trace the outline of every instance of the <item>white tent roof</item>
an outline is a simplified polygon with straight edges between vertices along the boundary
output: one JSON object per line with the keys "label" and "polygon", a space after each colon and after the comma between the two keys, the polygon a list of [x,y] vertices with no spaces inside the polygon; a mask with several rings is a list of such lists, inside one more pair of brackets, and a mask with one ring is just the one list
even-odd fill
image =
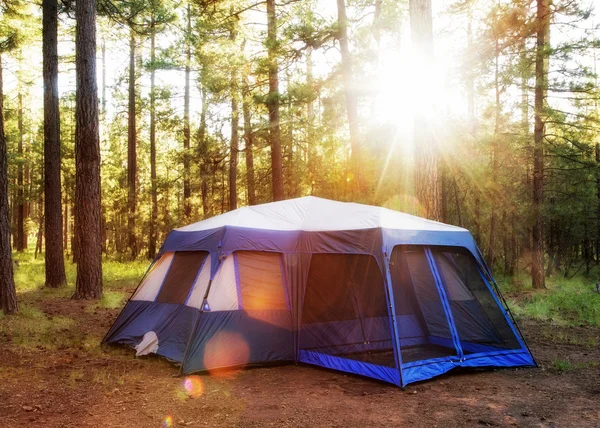
{"label": "white tent roof", "polygon": [[177,229],[179,231],[198,231],[214,229],[227,226],[269,230],[333,231],[380,228],[403,230],[454,231],[465,231],[465,229],[433,221],[385,208],[354,203],[339,202],[311,196],[252,206],[244,207]]}

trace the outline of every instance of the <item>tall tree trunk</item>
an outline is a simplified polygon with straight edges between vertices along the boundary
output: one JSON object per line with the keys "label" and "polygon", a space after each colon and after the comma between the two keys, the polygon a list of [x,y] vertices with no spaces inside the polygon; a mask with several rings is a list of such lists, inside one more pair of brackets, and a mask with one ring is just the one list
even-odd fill
{"label": "tall tree trunk", "polygon": [[531,275],[533,288],[538,289],[545,288],[545,279],[543,266],[544,240],[543,226],[544,222],[542,207],[543,207],[544,179],[544,152],[543,148],[545,134],[544,111],[544,105],[547,89],[548,67],[547,48],[549,40],[549,31],[550,17],[549,0],[537,0],[537,34],[536,57],[535,110],[534,145],[533,192],[533,209],[534,213],[532,263]]}
{"label": "tall tree trunk", "polygon": [[25,211],[24,178],[23,166],[26,161],[24,158],[23,143],[23,136],[24,132],[23,127],[23,99],[22,94],[19,90],[18,97],[18,149],[19,161],[17,169],[17,247],[17,251],[22,252],[27,249],[26,248],[25,219]]}
{"label": "tall tree trunk", "polygon": [[208,107],[208,98],[206,88],[201,88],[202,96],[202,102],[200,120],[200,126],[198,132],[198,150],[200,161],[201,191],[201,195],[203,210],[203,217],[208,218],[211,214],[209,202],[208,191],[209,168],[210,158],[209,160],[208,149],[206,139],[206,119]]}
{"label": "tall tree trunk", "polygon": [[500,193],[500,189],[498,189],[498,170],[499,166],[498,157],[498,141],[500,130],[500,115],[501,111],[500,98],[499,73],[499,57],[500,53],[498,35],[496,35],[495,44],[495,60],[494,79],[495,99],[494,112],[495,110],[494,133],[492,143],[491,163],[492,175],[492,182],[491,193],[489,199],[491,203],[491,213],[489,233],[489,242],[487,258],[487,262],[492,268],[495,261],[495,241],[496,237],[497,207],[499,204],[497,197]]}
{"label": "tall tree trunk", "polygon": [[57,50],[58,16],[58,4],[56,0],[43,0],[43,69],[44,91],[44,212],[43,218],[45,223],[44,232],[46,244],[45,261],[46,273],[45,286],[55,288],[66,284],[66,278],[64,262],[64,251],[62,237],[62,215],[60,126],[58,84],[58,54]]}
{"label": "tall tree trunk", "polygon": [[231,134],[230,146],[229,169],[229,210],[237,209],[237,171],[238,159],[239,143],[238,128],[239,124],[238,101],[237,86],[235,83],[235,75],[232,75],[232,94],[231,105],[232,111]]}
{"label": "tall tree trunk", "polygon": [[106,45],[104,37],[102,40],[102,93],[101,97],[102,97],[101,101],[102,107],[102,113],[106,115]]}
{"label": "tall tree trunk", "polygon": [[469,130],[473,136],[476,132],[475,107],[475,85],[474,64],[474,56],[472,29],[472,15],[469,7],[468,13],[467,34],[467,56],[468,60],[467,62],[466,81],[467,103],[467,108],[469,124]]}
{"label": "tall tree trunk", "polygon": [[4,130],[3,92],[2,63],[0,56],[0,310],[7,314],[13,313],[17,311],[17,303],[13,272],[13,266],[10,237],[10,220],[8,190],[8,174],[7,147]]}
{"label": "tall tree trunk", "polygon": [[361,192],[364,185],[361,172],[360,164],[360,136],[358,112],[358,102],[353,75],[352,60],[349,48],[348,23],[345,0],[337,0],[338,30],[338,38],[340,46],[342,75],[343,76],[346,110],[349,128],[351,152],[350,161],[350,170],[354,176],[353,181],[353,187]]}
{"label": "tall tree trunk", "polygon": [[183,196],[184,218],[187,224],[191,218],[191,206],[190,199],[191,195],[190,172],[190,84],[191,50],[191,16],[190,3],[188,0],[187,7],[187,12],[186,51],[185,74],[184,107],[184,154],[183,161],[184,165]]}
{"label": "tall tree trunk", "polygon": [[279,89],[278,66],[277,27],[277,23],[275,5],[275,0],[266,0],[268,25],[267,37],[269,93],[267,99],[267,103],[269,119],[269,137],[271,149],[272,189],[273,201],[279,201],[284,198],[282,167],[282,155],[280,131],[280,98]]}
{"label": "tall tree trunk", "polygon": [[150,59],[151,64],[150,87],[150,159],[151,181],[151,207],[150,230],[148,253],[148,257],[153,260],[156,256],[156,247],[157,233],[156,233],[158,213],[157,190],[156,152],[156,129],[155,106],[155,100],[156,96],[155,91],[155,39],[156,37],[154,25],[151,29],[151,36]]}
{"label": "tall tree trunk", "polygon": [[[438,160],[436,143],[431,130],[432,125],[428,120],[424,111],[417,111],[414,115],[413,135],[415,147],[415,176],[414,180],[416,201],[419,205],[418,210],[419,214],[434,220],[441,219],[440,194],[438,175]],[[413,51],[421,53],[422,60],[416,60],[417,72],[429,69],[433,66],[433,37],[431,0],[409,0],[409,8]],[[425,104],[432,104],[434,100],[425,100]]]}
{"label": "tall tree trunk", "polygon": [[[233,210],[237,209],[237,174],[239,143],[239,136],[238,132],[239,126],[239,99],[239,95],[236,70],[234,65],[231,72],[231,83],[230,87],[231,95],[231,109],[232,113],[231,126],[230,153],[229,160],[229,178],[228,182],[229,186],[229,210]],[[230,33],[230,40],[235,44],[237,33],[237,31],[234,25]]]}
{"label": "tall tree trunk", "polygon": [[246,170],[246,178],[248,201],[248,205],[254,205],[257,203],[256,196],[254,170],[254,165],[253,140],[254,138],[251,121],[250,102],[250,92],[247,78],[245,75],[243,79],[242,100],[242,105],[244,125],[245,156]]}
{"label": "tall tree trunk", "polygon": [[99,299],[102,295],[102,264],[100,220],[101,214],[101,191],[98,100],[96,74],[96,0],[77,0],[76,5],[76,75],[77,79],[76,104],[76,176],[75,203],[77,207],[75,224],[78,248],[76,289],[73,299]]}
{"label": "tall tree trunk", "polygon": [[136,183],[137,181],[137,141],[136,118],[135,68],[135,38],[133,28],[130,31],[130,53],[129,76],[128,93],[129,97],[128,102],[128,166],[127,170],[128,200],[128,246],[132,258],[135,259],[138,253],[136,239],[135,227],[136,219],[137,195]]}
{"label": "tall tree trunk", "polygon": [[[315,166],[315,151],[314,130],[314,120],[315,116],[314,111],[314,102],[311,98],[307,104],[307,155],[308,179],[312,189],[312,183],[316,175]],[[312,48],[308,46],[306,57],[306,81],[309,91],[313,92],[313,71]]]}

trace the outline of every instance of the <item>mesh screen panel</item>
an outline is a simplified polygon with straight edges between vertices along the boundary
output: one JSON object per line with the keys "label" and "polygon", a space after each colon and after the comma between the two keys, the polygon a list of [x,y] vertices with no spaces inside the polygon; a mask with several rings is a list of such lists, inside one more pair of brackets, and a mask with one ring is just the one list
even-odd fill
{"label": "mesh screen panel", "polygon": [[520,349],[521,347],[509,324],[489,289],[483,280],[472,255],[466,250],[459,248],[431,248],[445,288],[447,293],[459,338],[465,353],[481,351],[481,348],[470,347],[469,344],[484,345],[506,349]]}
{"label": "mesh screen panel", "polygon": [[400,339],[402,362],[410,362],[446,356],[457,356],[456,350],[452,344],[452,337],[436,284],[423,247],[413,246],[395,246],[390,259],[390,270]]}
{"label": "mesh screen panel", "polygon": [[312,254],[301,319],[302,325],[299,336],[300,348],[370,363],[392,367],[395,365],[383,278],[378,264],[372,256],[352,254]]}
{"label": "mesh screen panel", "polygon": [[202,264],[209,252],[201,251],[184,251],[175,253],[169,269],[156,300],[158,302],[184,304],[191,288]]}

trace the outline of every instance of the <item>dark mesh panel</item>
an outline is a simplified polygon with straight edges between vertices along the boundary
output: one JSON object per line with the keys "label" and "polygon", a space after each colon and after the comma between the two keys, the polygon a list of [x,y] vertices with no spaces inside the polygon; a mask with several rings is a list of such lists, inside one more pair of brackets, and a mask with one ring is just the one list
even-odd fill
{"label": "dark mesh panel", "polygon": [[456,247],[432,248],[435,260],[447,293],[459,338],[465,353],[485,351],[485,349],[469,346],[473,344],[510,349],[517,349],[521,347],[510,326],[493,296],[483,280],[473,257],[467,250]]}
{"label": "dark mesh panel", "polygon": [[345,254],[314,254],[311,259],[301,319],[302,323],[299,337],[301,349],[392,367],[395,365],[383,277],[376,261],[372,256]]}
{"label": "dark mesh panel", "polygon": [[402,362],[410,362],[446,356],[457,356],[456,350],[453,345],[451,333],[434,278],[426,256],[424,247],[412,246],[395,246],[390,261],[390,270],[400,339]]}
{"label": "dark mesh panel", "polygon": [[187,251],[183,252],[176,252],[171,263],[171,265],[156,300],[158,302],[184,304],[191,288],[196,278],[200,268],[208,253],[203,251]]}

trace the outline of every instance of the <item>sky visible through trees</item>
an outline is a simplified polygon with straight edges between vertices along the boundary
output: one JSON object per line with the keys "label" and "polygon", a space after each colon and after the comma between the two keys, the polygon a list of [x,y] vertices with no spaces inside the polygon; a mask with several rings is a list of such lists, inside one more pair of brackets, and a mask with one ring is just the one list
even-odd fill
{"label": "sky visible through trees", "polygon": [[[269,1],[222,0],[97,0],[89,3],[96,9],[96,68],[101,190],[99,233],[92,245],[100,245],[103,256],[122,260],[153,256],[170,229],[245,205],[309,195],[384,206],[469,228],[494,270],[509,275],[525,271],[531,275],[534,287],[543,288],[546,275],[589,273],[600,261],[600,140],[597,67],[600,35],[598,13],[591,0],[520,0],[406,0]],[[44,252],[46,236],[61,237],[66,259],[75,261],[90,249],[80,249],[76,224],[83,188],[77,193],[76,137],[84,124],[77,121],[76,70],[76,2],[58,3],[58,85],[61,161],[60,204],[45,204],[44,177],[44,103],[42,7],[26,1],[9,0],[0,5],[0,51],[3,67],[4,115],[8,192],[7,197],[12,249]],[[55,231],[61,222],[60,233],[43,233],[47,218]],[[60,272],[47,284],[62,285],[64,274]],[[54,207],[49,218],[43,207]]]}

